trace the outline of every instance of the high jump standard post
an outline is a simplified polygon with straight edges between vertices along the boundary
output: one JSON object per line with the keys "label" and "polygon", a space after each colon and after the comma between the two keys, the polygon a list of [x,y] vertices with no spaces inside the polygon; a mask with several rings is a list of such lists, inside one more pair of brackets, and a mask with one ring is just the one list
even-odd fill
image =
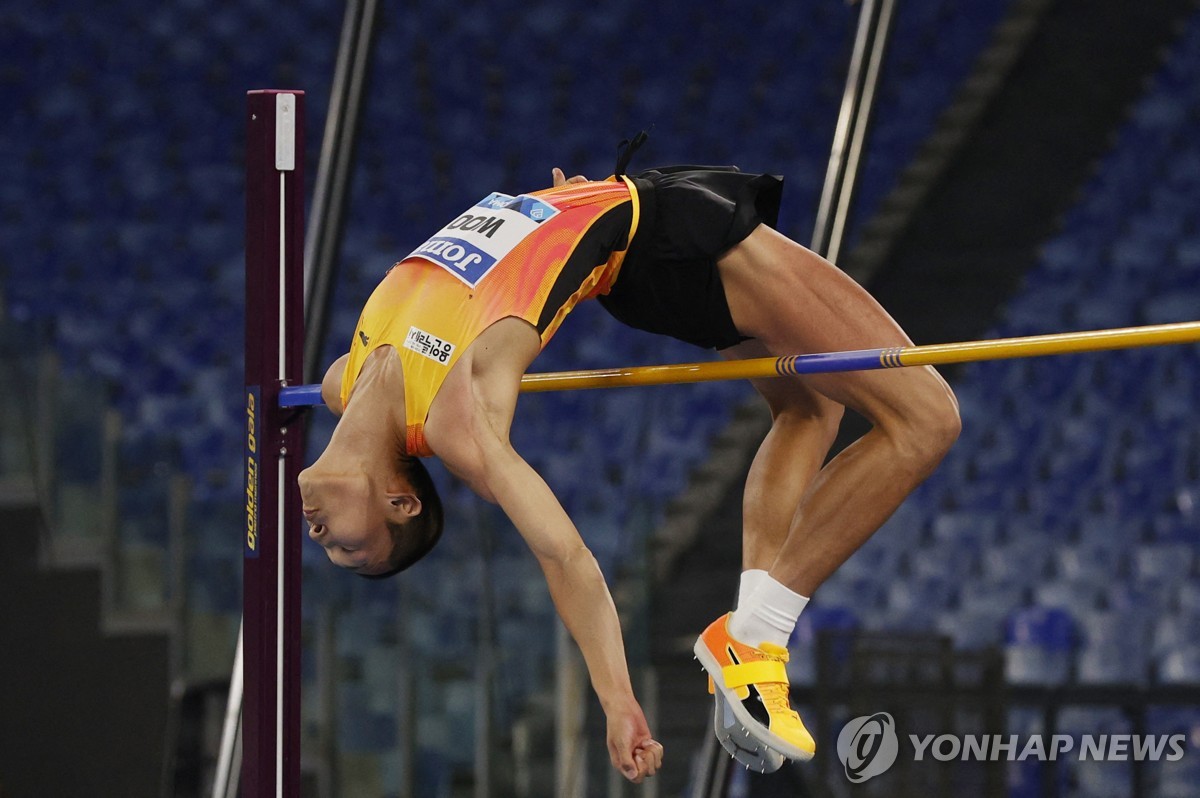
{"label": "high jump standard post", "polygon": [[301,503],[296,477],[303,460],[303,425],[298,414],[279,405],[280,389],[302,381],[304,328],[303,314],[304,178],[304,94],[300,91],[265,90],[248,92],[246,154],[245,452],[244,601],[243,608],[242,797],[300,796],[300,673]]}

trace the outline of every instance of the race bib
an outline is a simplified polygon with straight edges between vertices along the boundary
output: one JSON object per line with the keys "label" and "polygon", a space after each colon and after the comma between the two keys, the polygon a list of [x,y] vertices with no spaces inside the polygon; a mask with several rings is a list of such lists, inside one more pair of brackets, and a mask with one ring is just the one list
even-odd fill
{"label": "race bib", "polygon": [[412,326],[408,332],[403,345],[406,348],[443,365],[447,364],[453,355],[455,347],[453,344],[416,327]]}
{"label": "race bib", "polygon": [[525,195],[511,196],[499,193],[492,193],[448,224],[408,256],[423,259],[441,266],[471,288],[476,287],[498,262],[515,248],[543,222],[559,213],[558,209],[536,198]]}

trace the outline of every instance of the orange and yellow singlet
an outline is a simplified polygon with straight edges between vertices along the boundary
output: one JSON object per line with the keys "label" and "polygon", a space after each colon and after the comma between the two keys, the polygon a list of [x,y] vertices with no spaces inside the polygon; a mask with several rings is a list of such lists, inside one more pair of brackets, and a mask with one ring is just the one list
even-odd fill
{"label": "orange and yellow singlet", "polygon": [[408,454],[431,456],[422,431],[433,400],[457,358],[490,324],[507,317],[523,318],[538,330],[543,348],[576,303],[610,291],[638,225],[639,205],[636,190],[627,178],[602,182],[570,184],[525,195],[492,194],[462,214],[392,268],[367,301],[355,330],[341,387],[341,399],[345,407],[367,356],[379,346],[392,344],[401,360],[404,378]]}

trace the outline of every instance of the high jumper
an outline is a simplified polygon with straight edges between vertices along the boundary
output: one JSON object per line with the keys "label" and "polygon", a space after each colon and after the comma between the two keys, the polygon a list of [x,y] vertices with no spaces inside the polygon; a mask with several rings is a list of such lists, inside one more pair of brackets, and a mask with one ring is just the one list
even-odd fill
{"label": "high jumper", "polygon": [[[298,478],[310,534],[335,564],[369,577],[389,576],[411,566],[434,546],[442,533],[441,503],[420,458],[434,455],[484,499],[499,504],[535,554],[559,614],[580,647],[608,722],[608,746],[613,766],[634,783],[658,771],[663,754],[632,691],[618,618],[605,581],[583,539],[545,482],[511,446],[509,433],[523,374],[577,303],[594,297],[621,322],[717,351],[730,360],[876,347],[911,348],[911,341],[877,302],[835,266],[776,231],[782,179],[723,167],[669,167],[625,175],[634,139],[609,179],[594,182],[553,169],[552,188],[514,196],[491,193],[393,266],[367,301],[347,352],[328,369],[321,398],[340,419],[324,452]],[[787,641],[810,596],[935,468],[960,432],[957,405],[949,387],[931,367],[755,378],[774,419],[748,474],[743,503],[743,555],[737,609],[715,620],[697,639],[695,651],[715,685],[715,718],[726,705],[740,723],[716,726],[721,742],[743,762],[762,771],[812,757],[816,743],[788,702]],[[846,406],[870,420],[871,430],[831,461],[824,463]]]}

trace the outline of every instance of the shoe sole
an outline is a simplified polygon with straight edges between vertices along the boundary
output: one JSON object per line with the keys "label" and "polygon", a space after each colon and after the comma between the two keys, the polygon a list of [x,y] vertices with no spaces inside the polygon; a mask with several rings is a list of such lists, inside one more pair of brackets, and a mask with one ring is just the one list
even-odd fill
{"label": "shoe sole", "polygon": [[714,733],[719,743],[738,763],[748,768],[764,774],[774,772],[780,769],[786,761],[784,755],[767,746],[747,732],[733,712],[723,693],[714,692]]}
{"label": "shoe sole", "polygon": [[713,678],[715,689],[720,691],[729,707],[750,736],[781,754],[787,758],[800,761],[810,761],[815,753],[805,751],[788,742],[752,717],[739,700],[725,685],[721,667],[701,639],[697,639],[693,649],[695,656]]}

